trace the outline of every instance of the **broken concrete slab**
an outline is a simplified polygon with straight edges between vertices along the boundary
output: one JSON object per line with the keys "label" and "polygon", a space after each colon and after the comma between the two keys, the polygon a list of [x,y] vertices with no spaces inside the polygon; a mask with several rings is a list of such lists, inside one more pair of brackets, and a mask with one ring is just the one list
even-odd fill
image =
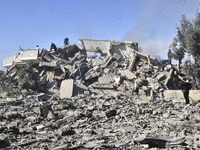
{"label": "broken concrete slab", "polygon": [[107,84],[115,82],[114,81],[114,76],[110,74],[104,74],[98,78],[98,82],[101,84]]}
{"label": "broken concrete slab", "polygon": [[57,51],[65,56],[62,57],[66,58],[70,57],[74,57],[75,53],[79,52],[79,49],[76,44],[69,44],[71,45],[67,45],[62,47],[58,47]]}
{"label": "broken concrete slab", "polygon": [[60,97],[61,99],[66,98],[71,98],[73,96],[74,84],[74,80],[72,79],[67,79],[69,80],[64,80],[61,82],[60,93]]}
{"label": "broken concrete slab", "polygon": [[97,48],[98,49],[99,49],[103,52],[101,53],[106,53],[108,55],[116,53],[121,56],[124,57],[129,58],[133,55],[133,51],[137,51],[138,49],[138,44],[130,41],[120,41],[104,40],[86,39],[78,39],[80,48],[91,52],[95,52]]}
{"label": "broken concrete slab", "polygon": [[40,67],[45,66],[52,67],[56,67],[57,65],[57,63],[55,62],[40,62],[39,65]]}
{"label": "broken concrete slab", "polygon": [[125,126],[127,127],[122,127],[122,129],[126,132],[135,132],[136,130],[136,128],[131,126]]}
{"label": "broken concrete slab", "polygon": [[158,63],[157,59],[153,57],[146,54],[144,54],[138,51],[135,51],[135,52],[137,55],[137,57],[142,58],[140,59],[144,60],[149,63],[156,65],[158,65]]}
{"label": "broken concrete slab", "polygon": [[124,76],[128,79],[132,80],[138,77],[136,77],[136,76],[132,71],[128,70],[120,70],[119,73],[123,76]]}
{"label": "broken concrete slab", "polygon": [[133,57],[131,58],[130,63],[129,70],[132,71],[134,67],[136,60],[137,56],[136,58],[137,54],[135,53]]}
{"label": "broken concrete slab", "polygon": [[19,59],[22,61],[30,61],[31,60],[32,61],[39,62],[38,58],[39,52],[39,50],[37,49],[30,49],[26,50],[21,50],[20,53],[21,58]]}
{"label": "broken concrete slab", "polygon": [[3,66],[7,68],[9,68],[13,65],[15,61],[15,57],[8,57],[4,59],[4,63]]}
{"label": "broken concrete slab", "polygon": [[[183,101],[184,98],[183,93],[181,90],[165,90],[164,93],[164,97],[166,100],[170,100],[175,99],[177,101]],[[190,90],[189,93],[189,97],[191,101],[196,101],[200,100],[200,90]]]}
{"label": "broken concrete slab", "polygon": [[89,95],[90,91],[89,93],[88,87],[83,84],[75,82],[74,87],[74,95],[84,94],[85,95]]}

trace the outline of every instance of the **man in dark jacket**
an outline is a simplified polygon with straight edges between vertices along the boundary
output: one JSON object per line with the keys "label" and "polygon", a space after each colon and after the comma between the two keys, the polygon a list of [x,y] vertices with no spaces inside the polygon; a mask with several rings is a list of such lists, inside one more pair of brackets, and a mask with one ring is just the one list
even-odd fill
{"label": "man in dark jacket", "polygon": [[191,85],[188,80],[184,79],[183,79],[180,84],[180,87],[183,93],[186,103],[187,104],[191,103],[189,101],[189,90],[191,89]]}
{"label": "man in dark jacket", "polygon": [[57,54],[57,48],[55,44],[53,43],[51,43],[50,51],[54,50]]}

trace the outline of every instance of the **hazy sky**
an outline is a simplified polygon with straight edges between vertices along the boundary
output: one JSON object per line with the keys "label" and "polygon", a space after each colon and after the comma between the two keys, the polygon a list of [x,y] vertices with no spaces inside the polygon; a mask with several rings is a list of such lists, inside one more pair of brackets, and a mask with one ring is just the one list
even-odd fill
{"label": "hazy sky", "polygon": [[52,41],[58,47],[63,45],[64,38],[68,37],[70,41],[70,44],[74,43],[78,45],[78,39],[81,38],[100,39],[119,40],[128,40],[138,42],[140,47],[144,50],[144,52],[159,58],[167,58],[167,51],[176,33],[176,26],[180,24],[181,15],[185,14],[188,19],[194,19],[199,7],[199,0],[0,0],[1,9],[0,10],[0,51],[1,49],[0,62],[1,66],[5,57],[12,57],[15,52],[19,52],[19,45],[24,49],[28,49],[35,48],[37,44],[41,48],[49,49]]}

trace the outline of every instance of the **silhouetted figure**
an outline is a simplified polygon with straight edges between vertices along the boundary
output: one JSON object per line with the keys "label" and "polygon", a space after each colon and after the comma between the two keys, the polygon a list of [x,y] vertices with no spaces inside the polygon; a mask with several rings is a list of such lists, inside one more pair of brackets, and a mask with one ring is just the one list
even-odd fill
{"label": "silhouetted figure", "polygon": [[40,49],[39,46],[37,44],[36,48],[39,52]]}
{"label": "silhouetted figure", "polygon": [[187,104],[191,103],[189,101],[189,91],[191,88],[191,83],[190,85],[189,80],[183,79],[182,81],[181,79],[180,86],[181,91],[182,90],[185,100],[186,104]]}
{"label": "silhouetted figure", "polygon": [[64,43],[65,47],[67,45],[69,45],[69,39],[67,38],[64,39]]}
{"label": "silhouetted figure", "polygon": [[168,64],[171,64],[172,54],[170,49],[169,48],[168,55]]}
{"label": "silhouetted figure", "polygon": [[134,85],[132,91],[131,90],[131,94],[132,96],[134,91],[138,96],[139,92],[139,85],[137,81],[134,81]]}
{"label": "silhouetted figure", "polygon": [[164,90],[166,89],[162,88],[158,91],[160,91],[160,97],[163,101],[164,99],[165,96],[164,95]]}
{"label": "silhouetted figure", "polygon": [[19,46],[20,50],[22,51],[24,50],[20,47],[22,46]]}
{"label": "silhouetted figure", "polygon": [[55,50],[53,51],[57,52],[57,48],[55,44],[53,43],[51,43],[50,51]]}

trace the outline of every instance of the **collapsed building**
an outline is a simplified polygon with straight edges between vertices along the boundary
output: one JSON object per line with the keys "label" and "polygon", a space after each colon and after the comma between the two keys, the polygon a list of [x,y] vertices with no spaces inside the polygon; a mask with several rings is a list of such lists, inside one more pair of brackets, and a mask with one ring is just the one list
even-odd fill
{"label": "collapsed building", "polygon": [[[149,55],[144,54],[138,51],[138,43],[127,41],[96,40],[88,39],[79,39],[80,49],[74,44],[60,47],[55,51],[49,51],[45,49],[40,50],[36,49],[21,50],[21,53],[16,53],[13,57],[5,58],[4,65],[7,69],[7,73],[11,76],[15,77],[16,74],[21,65],[25,64],[27,61],[31,61],[39,67],[37,70],[41,81],[45,77],[46,82],[48,82],[47,88],[51,89],[53,87],[55,78],[59,80],[61,85],[60,92],[60,97],[63,98],[68,97],[85,92],[88,93],[94,93],[100,95],[120,96],[122,94],[128,94],[123,92],[129,90],[133,87],[133,80],[137,80],[141,86],[140,90],[140,94],[143,98],[149,96],[151,90],[151,97],[153,93],[158,93],[159,89],[178,89],[176,79],[174,79],[173,74],[177,72],[171,65],[165,66],[160,66],[157,60]],[[117,84],[114,80],[119,78],[119,82]],[[93,54],[87,56],[88,52],[92,52]],[[71,93],[64,93],[66,91],[71,91]],[[61,81],[68,80],[70,81],[61,82]],[[67,90],[65,86],[70,89]]]}
{"label": "collapsed building", "polygon": [[[34,64],[32,69],[37,75],[38,82],[45,82],[46,93],[37,93],[30,95],[19,95],[9,98],[5,95],[0,101],[0,106],[1,110],[0,119],[1,123],[0,128],[0,148],[13,149],[52,149],[56,150],[67,149],[109,149],[111,148],[122,149],[163,148],[174,149],[200,148],[199,136],[200,137],[199,103],[196,101],[189,107],[184,107],[184,101],[182,95],[178,89],[178,72],[174,66],[160,64],[156,58],[138,51],[138,44],[133,42],[127,41],[95,40],[93,39],[79,39],[79,47],[75,44],[59,47],[56,50],[34,49],[23,50],[12,57],[4,59],[4,67],[7,67],[6,77],[15,80],[18,78],[18,72],[22,66],[26,64],[30,61]],[[133,87],[133,81],[138,81],[140,88],[139,95],[131,95],[131,91]],[[165,89],[164,96],[164,102],[160,95],[160,91]],[[198,100],[198,92],[196,91],[192,98]],[[59,86],[55,88],[55,79],[59,82]]]}
{"label": "collapsed building", "polygon": [[[140,86],[140,93],[141,99],[152,99],[153,96],[158,96],[160,90],[179,90],[178,84],[179,80],[177,79],[178,71],[171,65],[165,65],[158,63],[157,59],[147,54],[138,51],[138,44],[131,41],[94,40],[93,39],[78,39],[79,47],[75,44],[67,45],[62,47],[58,47],[56,51],[43,49],[42,50],[36,49],[21,50],[21,53],[16,53],[13,57],[5,58],[4,63],[4,67],[7,68],[7,76],[17,79],[16,74],[20,67],[28,61],[32,61],[35,65],[35,71],[38,74],[40,82],[44,82],[47,83],[46,89],[51,92],[55,92],[57,90],[51,90],[55,83],[55,79],[59,81],[60,89],[60,98],[68,98],[78,94],[89,94],[113,96],[116,97],[124,95],[129,95],[133,85],[133,81],[136,80]],[[67,93],[64,91],[70,91]]]}

